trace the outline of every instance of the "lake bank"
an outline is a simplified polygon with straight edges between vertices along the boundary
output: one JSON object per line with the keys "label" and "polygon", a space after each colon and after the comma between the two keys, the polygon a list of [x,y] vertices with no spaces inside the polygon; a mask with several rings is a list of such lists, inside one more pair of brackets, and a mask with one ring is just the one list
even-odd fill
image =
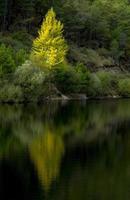
{"label": "lake bank", "polygon": [[114,96],[116,95],[112,96],[106,96],[92,97],[88,97],[84,94],[73,94],[75,95],[70,95],[54,96],[46,97],[44,98],[40,101],[34,101],[32,100],[28,101],[30,100],[26,101],[9,101],[11,100],[0,101],[0,104],[28,104],[32,103],[37,104],[41,104],[46,102],[61,101],[61,102],[64,101],[84,101],[99,100],[97,101],[106,100],[106,101],[113,100],[126,99],[130,99],[130,97]]}

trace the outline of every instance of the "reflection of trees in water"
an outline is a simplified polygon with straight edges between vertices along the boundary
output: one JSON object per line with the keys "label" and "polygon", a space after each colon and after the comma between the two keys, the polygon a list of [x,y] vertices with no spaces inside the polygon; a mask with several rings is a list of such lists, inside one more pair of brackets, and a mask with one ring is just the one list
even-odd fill
{"label": "reflection of trees in water", "polygon": [[34,139],[30,145],[29,146],[29,150],[30,156],[34,164],[38,174],[38,176],[45,189],[48,190],[53,180],[55,180],[59,173],[60,165],[61,160],[64,152],[64,144],[61,137],[60,136],[55,134],[50,131],[49,131],[44,134]]}
{"label": "reflection of trees in water", "polygon": [[5,136],[1,136],[0,134],[0,160],[3,159],[3,158],[8,160],[9,157],[9,159],[13,159],[16,158],[14,157],[18,155],[20,156],[21,152],[22,154],[24,149],[23,146],[17,137],[15,137],[12,135],[10,135],[5,138]]}
{"label": "reflection of trees in water", "polygon": [[[69,150],[67,157],[67,160],[63,160],[67,165],[61,169],[61,177],[55,190],[51,192],[50,197],[54,200],[60,200],[62,197],[62,200],[71,199],[71,200],[78,199],[94,199],[107,200],[112,199],[116,200],[129,199],[130,197],[129,189],[130,183],[130,158],[129,160],[130,154],[130,139],[129,130],[124,130],[126,134],[129,133],[125,138],[125,133],[123,135],[119,127],[118,134],[109,135],[111,136],[105,140],[102,144],[96,144],[93,146],[86,146],[82,145],[82,147],[77,150],[76,147],[73,151]],[[75,162],[72,162],[74,158]],[[67,178],[66,175],[66,170],[67,172]],[[64,188],[64,190],[61,189]]]}
{"label": "reflection of trees in water", "polygon": [[[72,145],[74,148],[78,144],[82,145],[84,143],[85,145],[91,142],[95,141],[95,144],[99,139],[104,138],[99,142],[103,143],[104,139],[113,132],[113,134],[117,132],[118,127],[126,122],[129,122],[130,118],[130,105],[129,101],[115,101],[111,102],[89,102],[85,105],[81,103],[71,102],[62,105],[58,102],[55,103],[36,106],[32,105],[25,106],[21,105],[13,106],[0,106],[0,158],[9,156],[21,151],[26,147],[28,147],[31,160],[33,162],[38,175],[41,182],[47,191],[50,188],[51,184],[57,177],[59,173],[61,161],[65,151],[66,146],[71,149]],[[109,154],[110,157],[110,151]]]}
{"label": "reflection of trees in water", "polygon": [[48,128],[61,135],[71,135],[88,138],[88,140],[92,140],[98,137],[99,134],[104,134],[105,130],[109,130],[106,132],[110,132],[110,128],[121,121],[128,120],[130,117],[130,104],[128,101],[98,102],[89,102],[85,105],[81,103],[71,102],[67,104],[63,105],[56,101],[55,103],[48,103],[41,106],[28,105],[24,106],[23,105],[11,106],[0,106],[0,122],[1,126],[10,126],[12,132],[24,142],[28,143],[38,135],[46,133],[46,129]]}
{"label": "reflection of trees in water", "polygon": [[13,106],[7,105],[2,105],[1,103],[0,108],[0,126],[4,125],[3,126],[10,124],[17,123],[17,121],[21,120],[20,119],[20,117],[22,113],[21,106],[19,105],[14,105],[16,106],[12,105]]}

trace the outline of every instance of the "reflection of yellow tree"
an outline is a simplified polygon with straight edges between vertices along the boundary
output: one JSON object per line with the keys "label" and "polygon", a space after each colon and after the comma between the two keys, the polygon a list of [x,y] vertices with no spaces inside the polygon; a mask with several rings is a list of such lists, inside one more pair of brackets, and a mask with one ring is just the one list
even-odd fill
{"label": "reflection of yellow tree", "polygon": [[37,170],[39,178],[46,190],[48,190],[53,180],[57,177],[59,172],[60,164],[61,159],[64,152],[64,145],[62,139],[59,135],[53,134],[52,132],[48,131],[47,133],[40,136],[32,142],[30,146],[29,145],[29,150],[31,158],[33,161]]}

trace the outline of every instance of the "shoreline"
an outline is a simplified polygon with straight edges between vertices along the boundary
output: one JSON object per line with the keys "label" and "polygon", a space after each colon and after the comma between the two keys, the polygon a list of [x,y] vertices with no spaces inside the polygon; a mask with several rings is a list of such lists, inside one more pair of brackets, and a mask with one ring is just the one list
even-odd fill
{"label": "shoreline", "polygon": [[70,95],[66,96],[68,95],[64,95],[61,97],[47,97],[40,101],[10,101],[12,100],[8,101],[1,101],[0,104],[29,104],[31,103],[40,104],[51,101],[81,101],[96,100],[100,101],[103,100],[111,100],[126,99],[130,99],[130,97],[116,96],[117,95],[111,96],[104,96],[100,97],[102,96],[96,97],[88,97],[84,95],[79,94],[77,95],[72,95],[72,96]]}

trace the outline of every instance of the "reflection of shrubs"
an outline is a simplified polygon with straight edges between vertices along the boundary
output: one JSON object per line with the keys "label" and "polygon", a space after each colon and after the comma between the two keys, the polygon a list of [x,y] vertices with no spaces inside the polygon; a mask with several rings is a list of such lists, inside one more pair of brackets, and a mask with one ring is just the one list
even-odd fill
{"label": "reflection of shrubs", "polygon": [[121,80],[120,80],[118,84],[118,88],[119,92],[120,95],[126,97],[130,97],[130,78],[126,78]]}

